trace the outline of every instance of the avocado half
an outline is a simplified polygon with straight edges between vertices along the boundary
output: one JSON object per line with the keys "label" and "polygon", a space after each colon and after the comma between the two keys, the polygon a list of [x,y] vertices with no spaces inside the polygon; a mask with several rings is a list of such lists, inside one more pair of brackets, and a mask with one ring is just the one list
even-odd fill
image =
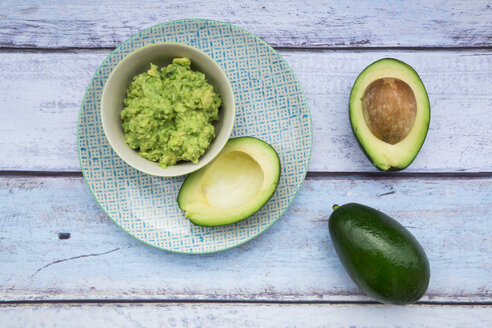
{"label": "avocado half", "polygon": [[231,224],[249,217],[260,209],[270,198],[278,186],[280,175],[280,161],[277,153],[270,145],[263,141],[252,137],[242,137],[229,140],[223,149],[213,161],[201,169],[188,175],[182,185],[177,199],[179,207],[194,224],[204,226],[217,226]]}
{"label": "avocado half", "polygon": [[374,62],[362,71],[355,81],[350,95],[349,108],[350,119],[353,132],[366,155],[376,168],[384,171],[404,169],[412,163],[422,146],[426,137],[430,121],[430,105],[427,93],[423,83],[415,70],[404,62],[391,58],[386,58]]}

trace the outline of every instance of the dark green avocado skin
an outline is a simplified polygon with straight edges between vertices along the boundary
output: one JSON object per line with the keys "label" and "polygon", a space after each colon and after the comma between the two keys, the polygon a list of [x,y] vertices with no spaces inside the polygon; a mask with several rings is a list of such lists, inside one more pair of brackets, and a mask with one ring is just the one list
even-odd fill
{"label": "dark green avocado skin", "polygon": [[330,235],[336,251],[344,267],[357,286],[366,294],[383,303],[387,303],[401,305],[414,303],[422,297],[428,288],[430,273],[429,264],[424,250],[412,234],[400,224],[389,216],[370,207],[354,203],[350,203],[339,207],[331,214],[329,221],[329,227]]}

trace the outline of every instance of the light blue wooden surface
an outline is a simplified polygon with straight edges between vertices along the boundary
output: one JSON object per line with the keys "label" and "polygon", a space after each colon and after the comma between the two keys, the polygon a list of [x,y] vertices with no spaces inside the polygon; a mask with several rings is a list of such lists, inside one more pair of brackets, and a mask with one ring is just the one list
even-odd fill
{"label": "light blue wooden surface", "polygon": [[[492,116],[489,111],[492,106],[492,52],[484,50],[408,51],[373,50],[369,51],[284,50],[280,52],[295,71],[306,93],[312,116],[314,136],[310,172],[376,172],[357,145],[352,133],[348,117],[348,99],[353,82],[363,68],[379,58],[396,57],[409,63],[419,72],[429,93],[432,110],[429,134],[421,151],[415,161],[405,172],[490,172],[492,167]],[[49,171],[80,171],[76,147],[76,127],[79,108],[85,89],[95,71],[109,50],[46,53],[14,52],[0,53],[0,105],[3,110],[0,128],[0,169],[6,170]],[[79,70],[74,74],[74,67]],[[25,96],[27,89],[30,96]]]}
{"label": "light blue wooden surface", "polygon": [[198,327],[224,328],[237,327],[259,327],[266,328],[289,327],[316,327],[320,328],[341,327],[383,327],[393,325],[400,327],[488,327],[492,313],[492,307],[480,305],[471,306],[461,305],[456,306],[414,305],[405,307],[378,305],[371,305],[321,304],[214,304],[207,303],[189,304],[178,303],[112,304],[96,304],[38,304],[33,306],[17,305],[0,305],[0,314],[4,327],[50,327],[57,328],[74,327],[127,327],[131,328],[150,327],[181,327],[185,328]]}
{"label": "light blue wooden surface", "polygon": [[[492,59],[491,55],[492,5],[486,1],[424,1],[402,2],[284,1],[260,2],[227,1],[161,2],[88,1],[80,2],[0,1],[0,303],[0,326],[119,326],[220,327],[443,326],[492,327],[492,115]],[[230,22],[253,32],[277,48],[297,74],[307,95],[313,118],[314,144],[309,176],[289,211],[264,234],[243,246],[221,253],[202,256],[177,255],[160,251],[135,241],[106,218],[91,197],[81,177],[75,147],[75,131],[78,109],[85,88],[98,65],[116,45],[141,29],[173,18],[204,17]],[[399,220],[420,240],[429,256],[432,276],[429,290],[419,305],[402,307],[367,304],[373,301],[362,295],[344,272],[335,255],[327,231],[327,220],[333,203],[356,201],[381,209]],[[377,174],[358,148],[348,126],[347,101],[354,78],[370,61],[389,56],[399,58],[416,68],[428,89],[433,113],[428,138],[415,162],[403,173]],[[60,233],[70,233],[69,239],[59,239]]]}
{"label": "light blue wooden surface", "polygon": [[370,47],[422,47],[491,46],[492,12],[490,1],[483,0],[465,1],[447,0],[387,1],[364,0],[355,2],[334,0],[324,1],[299,0],[245,1],[238,0],[220,1],[144,1],[96,0],[76,1],[64,0],[55,2],[17,1],[10,0],[0,2],[0,11],[3,15],[0,24],[0,46],[21,48],[108,47],[112,48],[143,28],[165,21],[186,18],[206,18],[228,22],[242,27],[259,36],[272,45],[279,47],[331,47],[335,48]]}
{"label": "light blue wooden surface", "polygon": [[[0,272],[0,284],[3,288],[3,299],[11,300],[102,299],[156,299],[306,301],[370,301],[359,292],[343,270],[334,251],[328,232],[328,218],[332,211],[332,205],[357,202],[381,209],[406,226],[422,244],[429,258],[432,275],[429,290],[422,300],[432,302],[486,302],[491,300],[492,276],[492,242],[491,238],[492,178],[461,179],[447,178],[367,178],[349,175],[342,177],[309,178],[303,185],[299,194],[286,214],[265,233],[247,244],[224,252],[202,256],[172,254],[141,244],[116,227],[96,205],[81,178],[0,178],[0,198],[4,200],[0,206],[3,251],[0,255],[0,263],[7,263]],[[59,232],[71,232],[71,239],[59,240]]]}

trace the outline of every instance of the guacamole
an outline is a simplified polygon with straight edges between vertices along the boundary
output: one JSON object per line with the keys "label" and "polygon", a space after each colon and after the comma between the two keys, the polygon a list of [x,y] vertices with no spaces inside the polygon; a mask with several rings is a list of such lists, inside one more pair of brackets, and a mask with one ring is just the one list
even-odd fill
{"label": "guacamole", "polygon": [[219,108],[221,104],[221,98],[207,81],[203,73],[190,70],[191,61],[187,58],[174,58],[171,64],[158,70],[157,65],[151,64],[149,70],[134,77],[126,91],[125,106],[121,113],[122,125],[126,143],[143,157],[149,160],[158,162],[161,167],[166,168],[182,160],[197,163],[200,157],[206,151],[215,135],[214,122],[219,120]]}

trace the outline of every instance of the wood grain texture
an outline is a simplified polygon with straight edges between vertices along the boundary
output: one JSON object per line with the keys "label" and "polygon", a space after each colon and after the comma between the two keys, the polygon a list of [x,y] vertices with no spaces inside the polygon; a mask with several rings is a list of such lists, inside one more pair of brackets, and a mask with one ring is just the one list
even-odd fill
{"label": "wood grain texture", "polygon": [[[370,299],[361,295],[341,266],[330,241],[327,222],[334,203],[357,202],[378,208],[399,221],[413,233],[427,252],[431,268],[430,288],[422,300],[432,302],[492,302],[492,185],[492,178],[455,179],[447,178],[386,178],[368,179],[357,175],[337,178],[309,179],[304,184],[298,196],[284,216],[262,235],[248,243],[228,251],[200,256],[173,254],[150,247],[135,240],[122,231],[105,216],[93,199],[81,178],[57,177],[36,178],[6,177],[0,178],[0,295],[0,301],[13,300],[119,299],[184,300],[364,301]],[[60,239],[59,233],[70,233],[70,239]]]}
{"label": "wood grain texture", "polygon": [[220,304],[198,303],[189,304],[169,303],[165,304],[143,303],[144,304],[68,304],[0,305],[0,312],[3,327],[54,327],[103,327],[109,325],[116,327],[177,327],[183,328],[200,327],[211,327],[215,328],[226,327],[292,327],[319,327],[488,327],[492,324],[492,307],[480,305],[470,306],[448,306],[422,305],[404,306],[366,305],[290,304]]}
{"label": "wood grain texture", "polygon": [[332,1],[244,1],[239,0],[221,1],[140,1],[136,0],[126,1],[106,0],[41,2],[8,0],[0,2],[0,47],[58,48],[65,47],[84,47],[89,48],[114,47],[142,29],[166,21],[185,18],[205,18],[225,21],[246,29],[262,38],[273,46],[286,47],[479,47],[492,46],[492,9],[489,1],[418,1],[400,2],[367,0],[354,2]]}
{"label": "wood grain texture", "polygon": [[[284,51],[280,51],[297,74],[307,96],[313,120],[313,149],[310,171],[345,172],[376,171],[360,150],[352,134],[348,117],[348,99],[353,82],[361,70],[373,61],[385,57],[396,57],[412,65],[421,75],[429,94],[431,105],[431,123],[427,139],[416,160],[406,171],[411,172],[490,172],[492,167],[492,117],[490,113],[492,106],[492,53],[478,50],[462,51],[365,51],[359,52],[337,51]],[[54,52],[36,53],[0,52],[0,112],[2,116],[0,127],[0,170],[80,171],[76,148],[76,129],[78,112],[85,88],[97,68],[109,51],[84,52]]]}

